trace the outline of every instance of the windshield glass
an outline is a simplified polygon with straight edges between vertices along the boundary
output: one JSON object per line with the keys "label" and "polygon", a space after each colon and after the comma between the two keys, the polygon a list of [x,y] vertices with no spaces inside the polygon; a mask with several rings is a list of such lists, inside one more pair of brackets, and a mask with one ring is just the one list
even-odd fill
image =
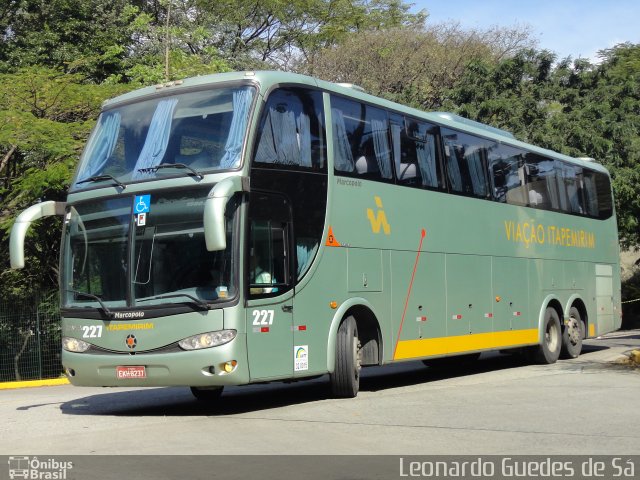
{"label": "windshield glass", "polygon": [[227,207],[230,216],[226,222],[227,250],[209,253],[205,246],[202,218],[206,196],[211,186],[204,188],[132,196],[75,205],[67,212],[64,261],[64,305],[68,307],[101,307],[96,297],[108,307],[141,307],[163,303],[180,303],[225,301],[236,295],[236,283],[232,261],[233,201]]}
{"label": "windshield glass", "polygon": [[92,187],[97,182],[116,181],[126,183],[152,179],[169,175],[184,175],[184,170],[170,168],[154,169],[161,164],[183,164],[199,172],[205,172],[238,168],[250,110],[255,92],[254,87],[238,87],[191,92],[128,104],[102,112],[82,156],[73,187],[75,189]]}

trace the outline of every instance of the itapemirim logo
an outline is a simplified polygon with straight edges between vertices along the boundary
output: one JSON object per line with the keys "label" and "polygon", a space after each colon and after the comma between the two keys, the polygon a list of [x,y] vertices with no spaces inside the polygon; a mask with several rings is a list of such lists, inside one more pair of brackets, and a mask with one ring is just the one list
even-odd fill
{"label": "itapemirim logo", "polygon": [[376,214],[374,216],[374,212],[372,208],[367,209],[367,216],[370,222],[373,233],[379,233],[381,228],[383,229],[385,235],[390,235],[391,228],[387,220],[386,215],[383,209],[382,199],[378,196],[375,196],[374,198],[376,205],[378,209]]}
{"label": "itapemirim logo", "polygon": [[67,471],[73,469],[73,462],[65,461],[61,461],[51,458],[41,460],[37,457],[21,456],[9,456],[8,462],[9,474],[9,478],[13,480],[18,478],[36,480],[63,480],[67,479]]}

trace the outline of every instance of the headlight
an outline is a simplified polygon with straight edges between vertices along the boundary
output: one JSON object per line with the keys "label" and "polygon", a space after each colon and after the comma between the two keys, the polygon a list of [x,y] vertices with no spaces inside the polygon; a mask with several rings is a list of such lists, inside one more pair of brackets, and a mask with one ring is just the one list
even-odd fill
{"label": "headlight", "polygon": [[178,343],[180,347],[185,350],[195,350],[219,346],[227,343],[234,339],[236,335],[236,330],[222,330],[218,331],[205,333],[185,338]]}
{"label": "headlight", "polygon": [[63,349],[72,352],[80,353],[84,352],[90,348],[90,344],[81,340],[69,337],[62,337],[62,345]]}

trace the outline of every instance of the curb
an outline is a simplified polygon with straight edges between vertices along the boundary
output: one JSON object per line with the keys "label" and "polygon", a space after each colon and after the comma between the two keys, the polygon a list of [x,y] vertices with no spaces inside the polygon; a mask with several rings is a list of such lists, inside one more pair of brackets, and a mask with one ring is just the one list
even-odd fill
{"label": "curb", "polygon": [[15,389],[36,387],[47,386],[51,386],[64,385],[69,384],[68,378],[64,377],[65,378],[46,379],[42,380],[24,381],[8,382],[4,383],[0,383],[0,390],[9,389]]}

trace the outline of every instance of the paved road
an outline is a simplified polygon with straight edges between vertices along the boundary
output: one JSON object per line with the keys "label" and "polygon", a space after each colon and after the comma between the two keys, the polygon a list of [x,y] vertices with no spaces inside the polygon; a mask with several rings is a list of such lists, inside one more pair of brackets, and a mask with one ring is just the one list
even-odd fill
{"label": "paved road", "polygon": [[200,405],[185,388],[123,389],[84,388],[68,386],[0,391],[0,454],[266,454],[484,454],[605,454],[618,455],[639,454],[640,397],[640,370],[612,363],[626,351],[640,347],[640,331],[618,332],[603,339],[589,341],[581,358],[548,366],[527,365],[508,355],[486,354],[476,363],[458,371],[426,368],[419,362],[365,370],[357,399],[337,400],[327,397],[327,377],[307,382],[227,388],[220,406],[214,407]]}

